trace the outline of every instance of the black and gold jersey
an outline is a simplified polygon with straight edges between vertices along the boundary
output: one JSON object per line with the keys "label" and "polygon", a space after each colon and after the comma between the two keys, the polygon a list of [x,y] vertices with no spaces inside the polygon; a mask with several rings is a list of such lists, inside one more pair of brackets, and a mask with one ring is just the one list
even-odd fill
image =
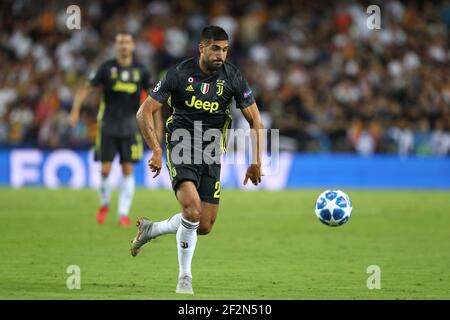
{"label": "black and gold jersey", "polygon": [[197,124],[201,124],[202,133],[209,129],[225,130],[231,126],[231,114],[230,107],[233,97],[237,108],[242,109],[252,105],[255,101],[250,87],[238,68],[229,62],[225,62],[219,70],[210,74],[205,74],[199,67],[199,57],[193,57],[168,70],[165,76],[149,93],[151,97],[161,103],[166,103],[173,108],[172,116],[167,120],[167,129],[170,134],[177,129],[186,129],[192,134],[199,128]]}
{"label": "black and gold jersey", "polygon": [[91,85],[95,86],[99,85],[103,85],[103,92],[98,113],[98,120],[102,132],[113,136],[124,137],[135,136],[138,130],[136,115],[140,105],[140,99],[142,90],[148,90],[150,86],[150,75],[147,69],[144,65],[133,61],[132,65],[124,66],[120,65],[116,59],[112,59],[105,62],[91,75],[89,80]]}

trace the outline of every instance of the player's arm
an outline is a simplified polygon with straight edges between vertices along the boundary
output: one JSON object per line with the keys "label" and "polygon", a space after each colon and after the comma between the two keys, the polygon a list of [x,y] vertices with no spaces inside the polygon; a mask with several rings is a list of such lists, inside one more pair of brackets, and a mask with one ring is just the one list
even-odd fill
{"label": "player's arm", "polygon": [[244,185],[246,185],[249,178],[254,185],[258,185],[261,181],[262,172],[261,169],[262,162],[263,138],[263,126],[259,110],[255,102],[249,106],[241,110],[245,118],[249,124],[251,129],[252,155],[252,163],[247,170],[246,175],[244,181]]}
{"label": "player's arm", "polygon": [[160,174],[162,163],[162,150],[160,146],[158,135],[162,136],[162,124],[158,130],[158,117],[161,124],[162,123],[161,112],[162,104],[151,97],[149,95],[140,107],[137,113],[137,121],[142,135],[148,146],[153,152],[152,158],[149,160],[148,164],[152,172],[155,172],[154,178]]}
{"label": "player's arm", "polygon": [[164,129],[163,130],[164,126],[163,123],[162,110],[160,109],[153,113],[153,115],[154,121],[157,138],[160,144],[164,141],[163,140],[164,136],[163,137]]}
{"label": "player's arm", "polygon": [[[153,115],[155,127],[157,137],[160,144],[163,142],[163,129],[164,127],[162,117],[162,110],[160,109],[153,113]],[[151,87],[151,75],[147,67],[143,66],[142,69],[142,78],[141,78],[143,90],[147,92]]]}
{"label": "player's arm", "polygon": [[75,127],[79,120],[80,111],[82,107],[83,103],[86,98],[93,90],[95,86],[102,85],[105,81],[105,75],[106,65],[102,64],[96,71],[90,74],[88,81],[79,88],[75,94],[68,120],[70,126]]}
{"label": "player's arm", "polygon": [[72,127],[76,126],[79,120],[80,111],[83,103],[87,96],[91,93],[93,89],[92,85],[88,82],[87,82],[76,91],[72,105],[71,111],[68,118],[69,125]]}

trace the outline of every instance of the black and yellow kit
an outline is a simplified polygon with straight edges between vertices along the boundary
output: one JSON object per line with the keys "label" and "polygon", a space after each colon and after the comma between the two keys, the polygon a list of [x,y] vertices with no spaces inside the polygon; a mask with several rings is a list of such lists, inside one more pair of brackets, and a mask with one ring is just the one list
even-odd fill
{"label": "black and yellow kit", "polygon": [[120,65],[117,60],[112,59],[103,63],[93,75],[89,79],[92,86],[103,85],[103,92],[97,117],[99,129],[97,135],[95,153],[95,160],[104,162],[108,162],[113,160],[117,152],[120,156],[120,162],[134,162],[138,161],[142,158],[143,150],[142,138],[140,136],[136,119],[136,114],[140,105],[140,99],[142,90],[148,90],[150,86],[150,76],[148,70],[141,64],[134,62],[131,65],[125,66]]}
{"label": "black and yellow kit", "polygon": [[[219,70],[210,74],[206,74],[199,68],[199,58],[195,57],[184,61],[169,70],[161,81],[149,93],[151,97],[161,103],[166,103],[173,109],[171,117],[166,121],[166,142],[167,164],[172,181],[174,191],[180,182],[187,180],[194,181],[202,201],[218,204],[220,195],[220,155],[226,148],[226,131],[231,125],[231,114],[230,107],[234,97],[237,108],[242,109],[252,105],[255,101],[250,87],[238,68],[226,61]],[[205,151],[215,145],[220,152],[205,152]],[[190,149],[190,153],[187,157],[182,153]],[[190,134],[186,140],[186,131]],[[182,144],[186,148],[179,148]],[[179,138],[180,134],[184,138]]]}

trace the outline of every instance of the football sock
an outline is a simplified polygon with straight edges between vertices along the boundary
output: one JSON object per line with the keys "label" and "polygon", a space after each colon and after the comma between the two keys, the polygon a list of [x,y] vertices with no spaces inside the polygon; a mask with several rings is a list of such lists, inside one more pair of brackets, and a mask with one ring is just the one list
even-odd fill
{"label": "football sock", "polygon": [[100,204],[102,207],[107,206],[109,206],[110,202],[112,188],[109,180],[109,176],[103,177],[102,175],[99,190],[100,200]]}
{"label": "football sock", "polygon": [[191,264],[194,253],[197,240],[197,229],[199,225],[199,222],[191,222],[181,217],[181,222],[176,235],[178,251],[179,271],[179,277],[187,275],[192,278],[191,268]]}
{"label": "football sock", "polygon": [[181,221],[181,213],[176,214],[170,218],[160,222],[155,222],[152,228],[151,227],[150,237],[154,238],[159,236],[162,235],[167,234],[176,233],[179,228]]}
{"label": "football sock", "polygon": [[120,190],[118,208],[118,212],[120,216],[127,216],[129,212],[132,202],[133,199],[135,186],[135,182],[133,174],[131,174],[123,177],[122,184],[121,182]]}

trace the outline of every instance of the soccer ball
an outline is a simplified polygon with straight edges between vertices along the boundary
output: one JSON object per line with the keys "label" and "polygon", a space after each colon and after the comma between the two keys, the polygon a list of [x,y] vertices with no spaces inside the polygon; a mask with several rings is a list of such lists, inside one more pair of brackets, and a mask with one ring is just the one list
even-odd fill
{"label": "soccer ball", "polygon": [[319,220],[326,225],[334,227],[343,225],[348,221],[351,216],[352,212],[352,203],[350,199],[347,194],[340,190],[327,190],[320,194],[316,202],[315,207],[315,212]]}

